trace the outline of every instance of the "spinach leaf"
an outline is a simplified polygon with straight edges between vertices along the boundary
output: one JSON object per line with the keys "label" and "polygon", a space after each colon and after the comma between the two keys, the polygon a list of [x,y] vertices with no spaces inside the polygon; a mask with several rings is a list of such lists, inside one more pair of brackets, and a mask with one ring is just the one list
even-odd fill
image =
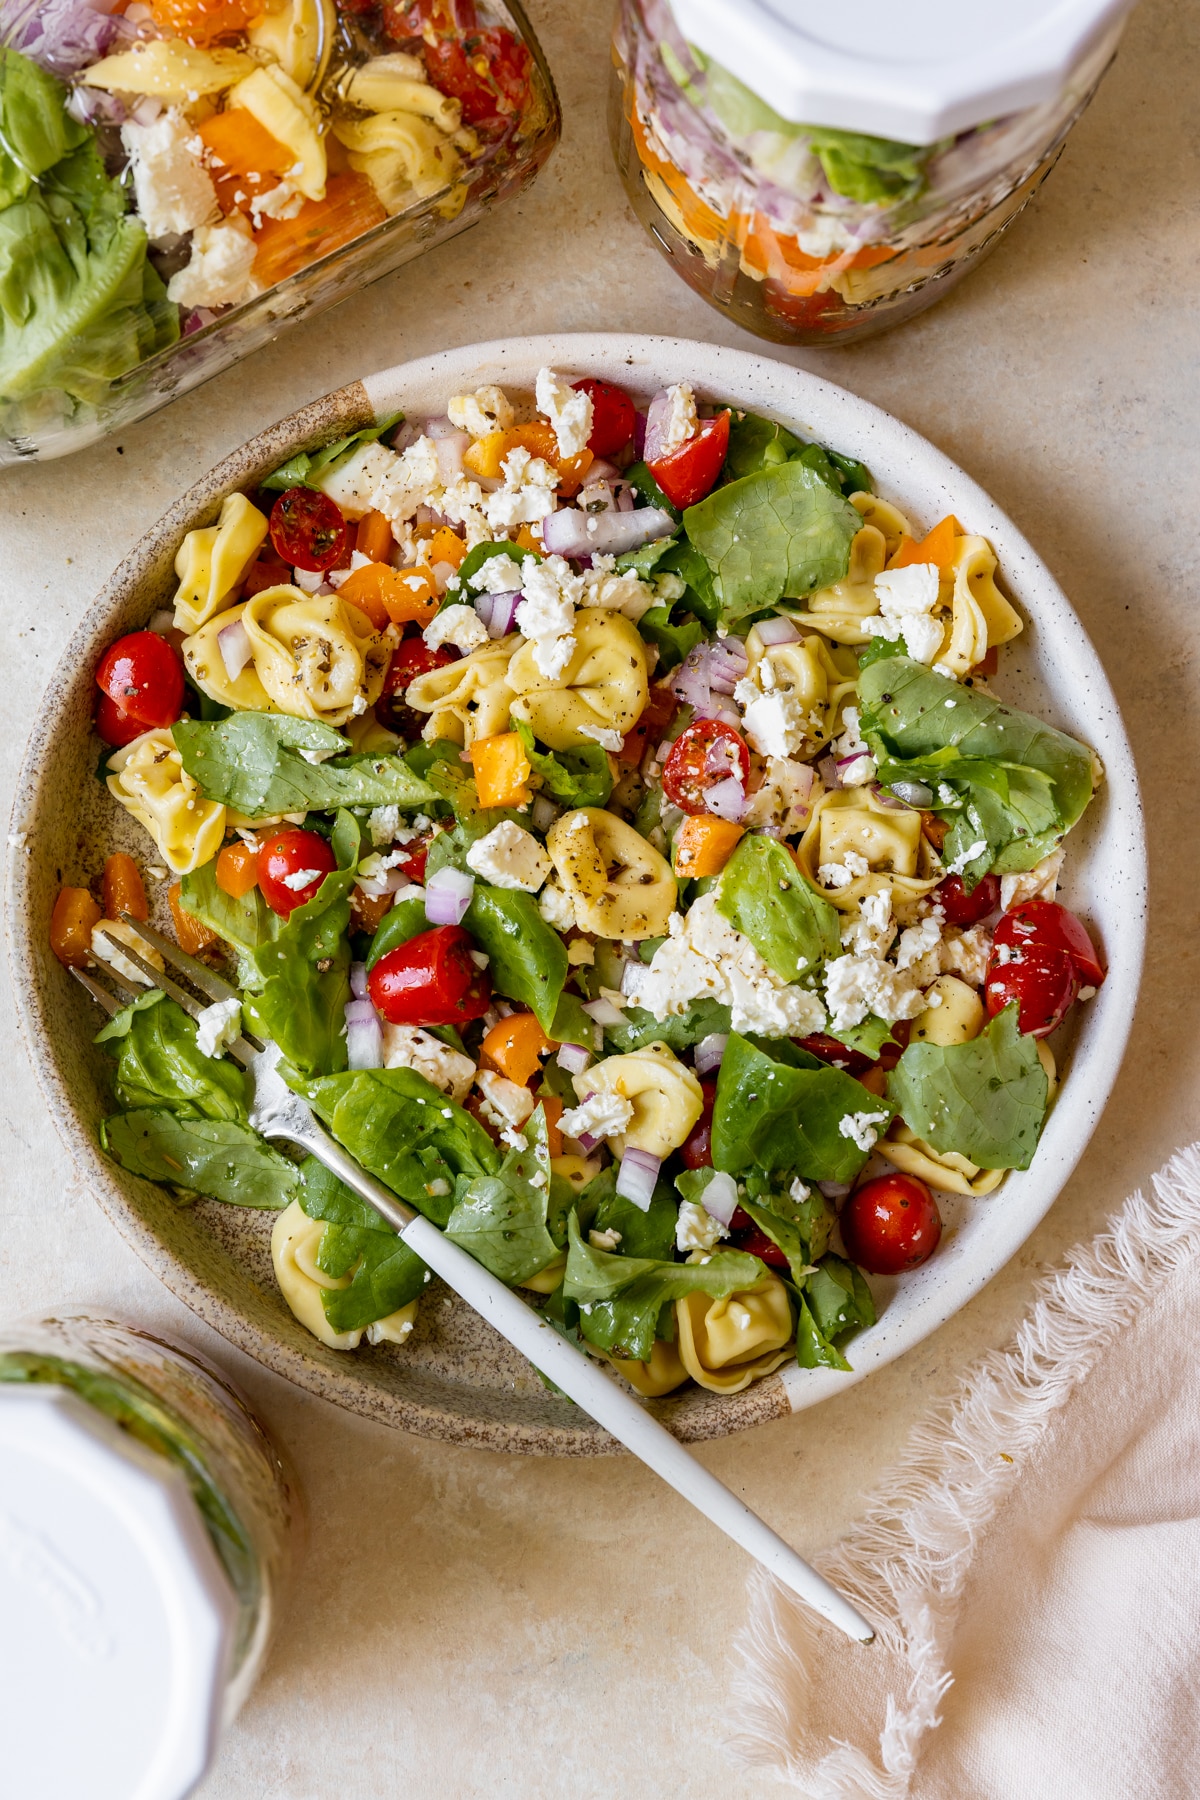
{"label": "spinach leaf", "polygon": [[686,1294],[698,1290],[720,1298],[753,1284],[763,1271],[758,1259],[738,1251],[717,1252],[704,1264],[677,1263],[665,1260],[608,1254],[583,1243],[574,1214],[570,1222],[568,1258],[563,1293],[579,1304],[579,1330],[596,1347],[633,1360],[649,1359],[664,1307]]}
{"label": "spinach leaf", "polygon": [[552,1024],[547,1035],[560,1044],[566,1043],[580,1045],[590,1049],[594,1048],[596,1027],[590,1017],[583,1009],[583,1004],[575,994],[564,990],[560,995],[555,1009]]}
{"label": "spinach leaf", "polygon": [[465,594],[469,596],[475,591],[469,587],[470,577],[477,573],[486,561],[495,556],[508,556],[519,570],[526,556],[532,556],[535,561],[545,560],[542,552],[527,549],[505,540],[479,543],[467,553],[457,572],[458,588],[451,590],[451,596],[461,600]]}
{"label": "spinach leaf", "polygon": [[671,1261],[674,1253],[678,1207],[669,1181],[664,1178],[657,1182],[648,1208],[644,1212],[616,1192],[616,1168],[610,1165],[591,1182],[579,1197],[579,1216],[581,1232],[584,1219],[590,1215],[590,1227],[598,1231],[616,1230],[622,1238],[614,1254],[629,1257]]}
{"label": "spinach leaf", "polygon": [[231,896],[218,886],[216,880],[216,858],[182,878],[180,900],[184,910],[241,952],[250,953],[278,936],[284,925],[284,920],[268,906],[257,885],[240,897]]}
{"label": "spinach leaf", "polygon": [[788,1195],[773,1194],[769,1205],[742,1198],[741,1205],[757,1226],[787,1255],[792,1278],[798,1288],[803,1288],[813,1264],[827,1250],[836,1217],[831,1204],[814,1188],[806,1201],[796,1202]]}
{"label": "spinach leaf", "polygon": [[727,481],[737,480],[763,469],[777,466],[787,461],[802,448],[802,441],[786,428],[774,421],[749,413],[739,416],[735,413],[731,418],[728,451],[721,475]]}
{"label": "spinach leaf", "polygon": [[841,482],[843,493],[848,497],[856,492],[873,493],[873,482],[869,471],[865,465],[856,459],[845,456],[834,450],[827,450],[826,454],[838,472]]}
{"label": "spinach leaf", "polygon": [[659,485],[644,460],[639,460],[625,471],[624,479],[632,485],[645,503],[669,513],[678,519],[681,511],[676,508]]}
{"label": "spinach leaf", "polygon": [[845,1047],[867,1056],[876,1062],[883,1047],[890,1043],[896,1043],[891,1025],[870,1013],[859,1025],[842,1029],[838,1039]]}
{"label": "spinach leaf", "polygon": [[776,1059],[774,1044],[770,1056],[735,1032],[729,1038],[719,1074],[713,1121],[712,1144],[714,1167],[736,1175],[749,1170],[794,1171],[811,1180],[850,1181],[859,1173],[868,1155],[838,1129],[843,1119],[861,1112],[891,1114],[893,1107],[869,1094],[860,1083],[842,1071],[827,1066],[805,1067]]}
{"label": "spinach leaf", "polygon": [[152,989],[115,1015],[97,1034],[95,1042],[113,1045],[118,1064],[114,1084],[117,1098],[126,1111],[160,1107],[164,1104],[183,1117],[213,1119],[248,1124],[247,1077],[237,1065],[223,1058],[209,1058],[198,1050],[196,1025],[181,1007],[158,989]]}
{"label": "spinach leaf", "polygon": [[603,807],[611,794],[613,783],[607,754],[599,743],[585,744],[573,749],[557,752],[537,751],[533,731],[524,721],[513,719],[511,725],[521,739],[533,772],[542,778],[542,789],[548,796],[566,807]]}
{"label": "spinach leaf", "polygon": [[396,1068],[340,1073],[311,1080],[295,1077],[290,1083],[309,1100],[340,1143],[398,1195],[443,1228],[451,1215],[456,1178],[497,1173],[501,1158],[487,1133],[472,1116],[412,1069]]}
{"label": "spinach leaf", "polygon": [[816,1271],[807,1277],[801,1294],[797,1332],[797,1361],[803,1367],[826,1366],[849,1372],[851,1366],[836,1345],[836,1340],[874,1323],[876,1316],[873,1298],[863,1275],[854,1265],[829,1252],[822,1258]]}
{"label": "spinach leaf", "polygon": [[348,1273],[353,1276],[349,1288],[322,1291],[322,1304],[327,1319],[333,1328],[340,1331],[359,1330],[400,1309],[421,1294],[429,1278],[425,1264],[389,1226],[323,1165],[309,1157],[301,1167],[300,1203],[308,1217],[327,1221],[317,1249],[317,1267],[336,1278]]}
{"label": "spinach leaf", "polygon": [[672,605],[659,604],[648,609],[638,621],[638,629],[643,638],[659,648],[659,660],[655,673],[657,679],[682,662],[704,635],[704,627],[699,620],[685,612],[678,620],[672,620]]}
{"label": "spinach leaf", "polygon": [[184,766],[206,797],[220,802],[254,820],[291,812],[391,805],[414,808],[434,802],[435,790],[418,778],[402,757],[382,754],[349,754],[349,744],[339,733],[320,723],[272,713],[237,712],[218,722],[178,721],[172,732]]}
{"label": "spinach leaf", "polygon": [[730,1007],[713,1000],[703,998],[692,1002],[684,1013],[659,1019],[649,1012],[633,1006],[625,1008],[623,1025],[605,1027],[605,1040],[622,1054],[639,1049],[659,1040],[676,1052],[687,1049],[712,1033],[728,1033],[730,1029]]}
{"label": "spinach leaf", "polygon": [[761,470],[718,488],[684,514],[684,526],[691,544],[703,554],[712,572],[721,621],[730,624],[775,604],[781,597],[803,597],[845,577],[852,539],[861,526],[861,516],[807,464],[797,460]]}
{"label": "spinach leaf", "polygon": [[267,1210],[281,1210],[297,1195],[298,1167],[265,1143],[249,1126],[232,1119],[182,1117],[165,1110],[141,1108],[106,1119],[100,1129],[101,1145],[126,1171],[234,1205]]}
{"label": "spinach leaf", "polygon": [[365,960],[368,972],[380,958],[430,928],[424,900],[418,896],[399,901],[385,916],[373,938]]}
{"label": "spinach leaf", "polygon": [[710,567],[704,556],[684,537],[666,541],[666,549],[656,565],[656,574],[674,573],[685,583],[685,592],[678,604],[684,609],[693,613],[710,629],[714,629],[720,616],[720,608]]}
{"label": "spinach leaf", "polygon": [[676,537],[658,539],[616,556],[614,567],[618,572],[633,571],[642,579],[648,579],[666,554],[678,547],[680,540]]}
{"label": "spinach leaf", "polygon": [[539,1272],[560,1253],[546,1225],[551,1175],[544,1107],[538,1106],[524,1130],[525,1145],[509,1150],[496,1174],[476,1176],[459,1184],[455,1207],[445,1228],[446,1234],[500,1279],[512,1286]]}
{"label": "spinach leaf", "polygon": [[493,987],[499,992],[526,1005],[535,1014],[544,1031],[551,1035],[569,966],[566,948],[558,933],[541,918],[534,896],[522,891],[496,888],[477,883],[463,922],[489,958]]}
{"label": "spinach leaf", "polygon": [[281,491],[298,486],[317,486],[319,477],[332,471],[334,467],[366,444],[377,441],[384,433],[403,422],[403,412],[388,416],[379,423],[338,439],[315,451],[298,453],[265,478],[260,485],[267,491]]}
{"label": "spinach leaf", "polygon": [[721,875],[716,902],[717,910],[752,942],[772,970],[789,983],[812,976],[825,959],[841,955],[839,915],[834,907],[807,882],[782,844],[768,836],[744,835]]}
{"label": "spinach leaf", "polygon": [[888,1079],[888,1101],[912,1130],[939,1152],[956,1151],[985,1169],[1028,1168],[1034,1156],[1048,1104],[1048,1085],[1034,1038],[1020,1034],[1015,1002],[991,1020],[985,1032],[970,1042],[948,1046],[920,1043],[906,1049]]}

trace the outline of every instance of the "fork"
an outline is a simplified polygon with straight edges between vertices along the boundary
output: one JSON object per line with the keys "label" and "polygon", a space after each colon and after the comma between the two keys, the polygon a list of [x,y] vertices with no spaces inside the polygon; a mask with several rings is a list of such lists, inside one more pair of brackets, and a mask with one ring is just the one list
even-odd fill
{"label": "fork", "polygon": [[[873,1629],[854,1607],[727,1487],[694,1458],[638,1401],[493,1274],[363,1168],[320,1124],[307,1101],[292,1091],[279,1072],[279,1046],[243,1033],[229,1048],[229,1054],[251,1074],[255,1090],[249,1122],[266,1139],[284,1140],[313,1155],[373,1209],[442,1280],[574,1402],[803,1601],[849,1637],[865,1645],[873,1642]],[[238,990],[146,923],[124,912],[122,921],[209,1001],[239,999]],[[195,996],[123,940],[104,933],[116,951],[195,1019],[204,1008]],[[70,971],[110,1017],[141,992],[108,965],[105,972],[128,999],[116,999],[107,988],[77,967]]]}

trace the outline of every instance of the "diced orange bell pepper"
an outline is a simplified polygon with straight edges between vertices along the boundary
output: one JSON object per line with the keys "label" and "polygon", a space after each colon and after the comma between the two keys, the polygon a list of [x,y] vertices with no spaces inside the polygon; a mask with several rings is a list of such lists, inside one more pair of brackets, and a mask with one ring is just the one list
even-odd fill
{"label": "diced orange bell pepper", "polygon": [[152,0],[150,11],[155,24],[164,36],[180,38],[195,47],[206,48],[239,35],[262,10],[261,0]]}
{"label": "diced orange bell pepper", "polygon": [[744,833],[744,827],[733,822],[710,815],[693,815],[686,817],[675,841],[675,873],[679,878],[696,879],[720,874]]}
{"label": "diced orange bell pepper", "polygon": [[461,536],[448,527],[439,527],[426,547],[426,560],[430,567],[439,562],[449,563],[456,570],[460,567],[467,553],[465,541]]}
{"label": "diced orange bell pepper", "polygon": [[197,127],[197,133],[208,152],[208,167],[222,211],[227,215],[236,211],[250,216],[252,200],[276,187],[295,162],[295,154],[277,139],[245,108],[230,108],[215,114]]}
{"label": "diced orange bell pepper", "polygon": [[542,553],[542,545],[539,539],[535,537],[529,523],[521,524],[514,541],[516,546],[527,552]]}
{"label": "diced orange bell pepper", "polygon": [[356,531],[355,549],[373,562],[388,563],[394,547],[394,541],[389,520],[380,512],[372,510],[365,514],[359,522]]}
{"label": "diced orange bell pepper", "polygon": [[889,568],[900,568],[916,564],[934,563],[941,573],[948,573],[952,565],[955,539],[963,533],[954,515],[948,515],[930,530],[923,540],[916,541],[907,535],[902,536],[900,544],[888,565]]}
{"label": "diced orange bell pepper", "polygon": [[593,460],[592,452],[586,449],[571,458],[560,457],[554,428],[546,421],[536,421],[489,434],[473,443],[464,454],[464,466],[472,472],[489,479],[499,479],[503,474],[503,461],[514,448],[526,448],[532,457],[541,458],[555,469],[560,490],[568,496],[574,494],[581,485]]}
{"label": "diced orange bell pepper", "polygon": [[124,853],[114,853],[107,858],[104,867],[102,881],[105,915],[108,920],[117,920],[125,912],[137,920],[148,921],[149,911],[142,877],[132,858]]}
{"label": "diced orange bell pepper", "polygon": [[385,221],[388,216],[367,176],[352,172],[330,176],[323,201],[307,200],[292,219],[264,219],[254,238],[258,247],[253,272],[256,279],[266,289]]}
{"label": "diced orange bell pepper", "polygon": [[516,808],[528,803],[530,795],[525,783],[529,780],[532,770],[521,738],[513,731],[476,739],[469,752],[473,768],[480,805],[485,808]]}
{"label": "diced orange bell pepper", "polygon": [[635,724],[626,735],[617,759],[623,766],[632,767],[640,764],[647,749],[657,749],[670,726],[678,707],[678,698],[665,683],[656,683],[650,688],[647,703]]}
{"label": "diced orange bell pepper", "polygon": [[354,570],[338,589],[340,597],[359,607],[366,614],[376,629],[383,629],[390,623],[400,624],[413,620],[424,626],[436,615],[440,601],[435,580],[430,570],[422,566],[397,571],[384,563],[371,563]]}
{"label": "diced orange bell pepper", "polygon": [[526,1086],[540,1069],[540,1057],[557,1046],[546,1035],[532,1012],[516,1012],[501,1020],[486,1033],[481,1046],[482,1052],[504,1076],[519,1085]]}
{"label": "diced orange bell pepper", "polygon": [[91,932],[103,916],[101,909],[87,888],[63,887],[57,896],[51,916],[49,935],[51,950],[64,966],[84,967],[91,958]]}
{"label": "diced orange bell pepper", "polygon": [[564,1152],[563,1135],[559,1125],[564,1109],[564,1102],[557,1096],[544,1091],[537,1097],[544,1108],[547,1132],[547,1143],[548,1153],[551,1159],[561,1156]]}
{"label": "diced orange bell pepper", "polygon": [[187,954],[195,955],[219,943],[218,935],[210,928],[184,910],[181,901],[181,883],[175,882],[168,890],[168,898],[177,939],[180,947]]}
{"label": "diced orange bell pepper", "polygon": [[243,841],[225,845],[217,856],[215,874],[216,884],[221,891],[234,898],[241,898],[257,885],[258,875],[258,849]]}

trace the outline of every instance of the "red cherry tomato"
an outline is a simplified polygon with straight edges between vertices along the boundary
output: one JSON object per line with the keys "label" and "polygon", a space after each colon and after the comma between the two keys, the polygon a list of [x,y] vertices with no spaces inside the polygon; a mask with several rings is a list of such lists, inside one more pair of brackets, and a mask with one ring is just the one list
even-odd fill
{"label": "red cherry tomato", "polygon": [[996,910],[1000,903],[1000,881],[994,873],[988,873],[983,876],[968,894],[959,875],[949,875],[940,883],[932,897],[944,913],[947,923],[962,928],[973,926]]}
{"label": "red cherry tomato", "polygon": [[1052,948],[1065,952],[1073,963],[1082,984],[1098,986],[1104,981],[1105,972],[1086,927],[1076,915],[1058,903],[1043,899],[1032,899],[1013,907],[998,923],[994,936],[995,943],[1021,948],[1033,943],[1040,949]]}
{"label": "red cherry tomato", "polygon": [[304,487],[296,487],[283,492],[272,507],[269,523],[270,540],[277,554],[285,564],[309,573],[322,572],[347,565],[350,558],[350,529],[340,509],[327,495]]}
{"label": "red cherry tomato", "polygon": [[[286,919],[298,907],[314,899],[326,875],[336,868],[336,860],[328,841],[317,833],[297,828],[275,831],[260,842],[257,867],[259,888],[268,904],[276,914]],[[295,886],[300,874],[307,875],[311,878]]]}
{"label": "red cherry tomato", "polygon": [[737,777],[745,788],[749,777],[749,752],[744,740],[734,728],[719,720],[703,719],[689,725],[674,742],[663,769],[662,783],[667,799],[686,814],[699,815],[707,812],[706,793],[709,788],[731,776]]}
{"label": "red cherry tomato", "polygon": [[403,639],[393,653],[380,697],[375,706],[376,719],[387,729],[394,731],[407,740],[419,739],[427,717],[404,704],[404,693],[411,682],[433,669],[444,666],[459,658],[459,652],[452,647],[443,645],[431,651],[425,644],[419,634]]}
{"label": "red cherry tomato", "polygon": [[596,457],[609,458],[626,447],[634,435],[636,414],[633,402],[624,391],[612,383],[592,378],[584,378],[572,384],[575,391],[588,393],[593,405],[593,423],[587,446]]}
{"label": "red cherry tomato", "polygon": [[881,1275],[902,1273],[927,1261],[937,1247],[942,1229],[940,1214],[931,1190],[924,1182],[905,1174],[889,1174],[867,1182],[853,1193],[842,1208],[840,1219],[843,1240],[850,1257],[868,1272]]}
{"label": "red cherry tomato", "polygon": [[170,727],[181,716],[184,694],[184,672],[179,655],[163,637],[149,630],[132,633],[117,640],[103,655],[96,669],[96,681],[103,697],[97,708],[96,724],[99,735],[115,747],[128,743],[148,729]]}
{"label": "red cherry tomato", "polygon": [[695,435],[677,448],[646,464],[656,481],[675,507],[682,510],[704,498],[715,485],[728,451],[730,415],[727,410],[713,418],[700,421]]}
{"label": "red cherry tomato", "polygon": [[759,1229],[741,1207],[736,1207],[732,1216],[730,1229],[732,1245],[736,1248],[758,1257],[769,1266],[786,1271],[789,1267],[786,1253]]}
{"label": "red cherry tomato", "polygon": [[812,1034],[798,1041],[799,1047],[829,1064],[841,1068],[852,1075],[858,1075],[871,1066],[871,1058],[849,1048],[836,1039],[825,1034]]}
{"label": "red cherry tomato", "polygon": [[472,958],[473,940],[461,926],[439,926],[422,933],[380,958],[368,975],[368,992],[377,1011],[391,1024],[420,1026],[460,1025],[482,1016],[491,1001],[491,980],[486,970],[479,969]]}
{"label": "red cherry tomato", "polygon": [[430,84],[461,103],[463,124],[495,137],[507,129],[528,103],[530,56],[524,42],[503,27],[476,28],[473,9],[461,8],[456,22],[447,7],[422,3],[405,9],[389,0],[383,12],[384,32],[400,41],[411,36],[423,37],[422,51]]}
{"label": "red cherry tomato", "polygon": [[270,587],[292,584],[292,570],[270,546],[265,546],[251,565],[243,580],[240,592],[242,600],[247,600]]}
{"label": "red cherry tomato", "polygon": [[414,884],[423,884],[425,880],[427,859],[431,839],[431,835],[412,842],[404,847],[406,855],[395,865]]}
{"label": "red cherry tomato", "polygon": [[989,962],[985,982],[985,1002],[989,1016],[995,1016],[1015,1000],[1019,1008],[1018,1024],[1021,1032],[1038,1038],[1047,1036],[1057,1027],[1077,997],[1080,984],[1077,969],[1069,954],[1061,949],[1030,942],[1023,947],[1014,949],[1007,945],[1000,946],[1010,959],[1003,962],[995,952]]}
{"label": "red cherry tomato", "polygon": [[715,1078],[706,1078],[701,1081],[703,1096],[703,1108],[701,1116],[680,1149],[680,1156],[686,1168],[693,1169],[712,1166],[711,1143],[712,1124],[717,1084]]}

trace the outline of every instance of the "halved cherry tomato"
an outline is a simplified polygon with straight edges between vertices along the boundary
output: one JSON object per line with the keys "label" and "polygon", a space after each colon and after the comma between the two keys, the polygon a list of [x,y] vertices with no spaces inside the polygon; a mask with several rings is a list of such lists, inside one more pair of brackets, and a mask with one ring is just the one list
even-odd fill
{"label": "halved cherry tomato", "polygon": [[798,1040],[799,1046],[824,1062],[856,1076],[871,1066],[871,1059],[860,1052],[854,1051],[831,1036],[819,1032]]}
{"label": "halved cherry tomato", "polygon": [[594,378],[584,378],[572,384],[575,391],[587,393],[592,400],[593,420],[587,446],[596,457],[610,457],[625,448],[634,435],[636,412],[632,401],[624,391],[614,384]]}
{"label": "halved cherry tomato", "polygon": [[689,725],[674,742],[663,769],[662,786],[668,800],[686,814],[697,815],[707,811],[706,794],[708,789],[731,776],[739,778],[744,789],[748,780],[750,763],[748,748],[739,733],[732,727],[719,720],[703,719]]}
{"label": "halved cherry tomato", "polygon": [[747,1253],[758,1257],[769,1266],[785,1271],[789,1267],[786,1253],[759,1229],[741,1207],[736,1207],[733,1213],[730,1226],[731,1240],[734,1247]]}
{"label": "halved cherry tomato", "polygon": [[988,873],[981,878],[969,893],[966,889],[960,875],[949,875],[940,883],[932,897],[944,913],[947,923],[962,928],[973,926],[998,908],[1000,901],[1000,881],[994,873]]}
{"label": "halved cherry tomato", "polygon": [[998,922],[994,936],[995,943],[1021,947],[1034,943],[1040,948],[1052,948],[1064,951],[1071,959],[1082,983],[1098,986],[1104,981],[1105,972],[1087,929],[1077,915],[1056,902],[1035,898],[1016,905]]}
{"label": "halved cherry tomato", "polygon": [[259,552],[243,579],[240,591],[241,600],[247,600],[270,587],[292,584],[292,568],[284,562],[271,545],[266,545]]}
{"label": "halved cherry tomato", "polygon": [[376,1009],[390,1024],[419,1026],[460,1025],[483,1015],[491,1001],[491,980],[488,972],[477,967],[471,953],[475,946],[468,932],[459,926],[439,926],[424,932],[377,960],[368,977],[369,995]]}
{"label": "halved cherry tomato", "polygon": [[648,748],[656,749],[670,725],[678,708],[678,699],[668,686],[662,683],[651,686],[647,703],[636,723],[626,735],[618,755],[618,762],[625,766],[638,766]]}
{"label": "halved cherry tomato", "polygon": [[404,703],[404,694],[408,686],[421,675],[458,659],[460,652],[445,644],[433,650],[429,649],[418,634],[403,640],[393,653],[381,694],[375,705],[376,718],[386,728],[409,740],[420,738],[427,716],[418,713]]}
{"label": "halved cherry tomato", "polygon": [[868,1272],[881,1275],[898,1274],[921,1265],[932,1255],[940,1240],[942,1224],[938,1207],[929,1186],[915,1177],[897,1173],[867,1181],[850,1196],[840,1214],[842,1236],[849,1256]]}
{"label": "halved cherry tomato", "polygon": [[715,1079],[702,1079],[703,1109],[699,1119],[680,1149],[680,1156],[686,1168],[693,1169],[712,1166],[711,1136],[717,1084]]}
{"label": "halved cherry tomato", "polygon": [[149,729],[171,727],[181,715],[184,695],[184,672],[179,655],[163,637],[149,630],[126,634],[109,647],[97,664],[96,681],[103,697],[97,707],[96,727],[103,740],[115,746],[126,744]]}
{"label": "halved cherry tomato", "polygon": [[1018,1022],[1021,1033],[1038,1038],[1047,1036],[1057,1027],[1077,997],[1080,985],[1078,971],[1070,955],[1065,950],[1031,941],[1019,948],[1006,944],[1000,945],[989,961],[985,982],[985,1003],[989,1015],[994,1017],[1015,1001],[1019,1008]]}
{"label": "halved cherry tomato", "polygon": [[277,554],[285,563],[310,574],[348,565],[350,557],[350,529],[339,507],[326,495],[308,488],[296,487],[282,492],[272,508],[269,523],[270,538]]}
{"label": "halved cherry tomato", "polygon": [[412,841],[404,847],[405,854],[394,866],[400,870],[410,882],[420,885],[425,881],[427,857],[433,834],[431,833],[420,839]]}
{"label": "halved cherry tomato", "polygon": [[672,504],[682,510],[696,503],[707,495],[716,483],[728,451],[730,412],[724,411],[713,418],[700,421],[695,434],[683,444],[646,465]]}
{"label": "halved cherry tomato", "polygon": [[[314,899],[325,877],[336,868],[336,860],[328,841],[317,833],[297,828],[275,831],[260,840],[257,863],[257,882],[263,897],[275,913],[286,918],[298,907]],[[300,881],[300,875],[309,876],[308,880]]]}

